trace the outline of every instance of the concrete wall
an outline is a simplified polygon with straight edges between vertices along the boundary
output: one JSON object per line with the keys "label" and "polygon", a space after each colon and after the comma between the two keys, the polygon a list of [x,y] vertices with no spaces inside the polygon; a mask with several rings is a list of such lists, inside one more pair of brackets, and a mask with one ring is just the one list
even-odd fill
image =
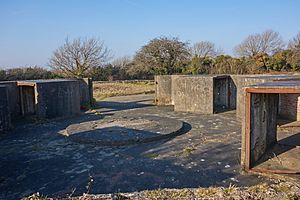
{"label": "concrete wall", "polygon": [[300,121],[300,94],[280,94],[279,97],[279,113],[280,117],[292,120]]}
{"label": "concrete wall", "polygon": [[236,115],[240,120],[244,116],[245,108],[244,109],[245,103],[244,105],[245,98],[244,87],[254,84],[263,83],[264,80],[262,79],[248,79],[252,76],[244,75],[231,75],[231,78],[236,89]]}
{"label": "concrete wall", "polygon": [[210,114],[214,112],[213,102],[213,77],[209,76],[179,76],[174,79],[174,107],[175,111],[193,112],[197,113]]}
{"label": "concrete wall", "polygon": [[78,79],[79,83],[80,93],[80,105],[82,109],[85,109],[90,108],[94,106],[93,93],[93,83],[91,78],[86,78],[82,79]]}
{"label": "concrete wall", "polygon": [[180,77],[186,76],[188,75],[171,75],[171,105],[175,105],[174,99],[175,95],[175,84],[174,83],[176,79]]}
{"label": "concrete wall", "polygon": [[11,119],[9,109],[8,91],[7,86],[0,86],[0,133],[6,131],[10,129],[11,125]]}
{"label": "concrete wall", "polygon": [[20,99],[19,94],[19,89],[16,81],[2,81],[1,83],[0,81],[0,85],[4,85],[7,86],[9,102],[8,101],[9,107],[9,109],[11,114],[11,118],[13,121],[21,117]]}
{"label": "concrete wall", "polygon": [[[231,75],[231,77],[236,87],[236,115],[238,119],[242,119],[244,115],[245,109],[245,103],[244,105],[245,98],[244,87],[252,85],[254,85],[269,82],[281,81],[298,80],[300,81],[300,76],[293,76],[279,75],[275,76],[271,75]],[[285,104],[281,104],[279,105],[283,105]]]}
{"label": "concrete wall", "polygon": [[158,75],[160,76],[155,76],[155,101],[156,105],[173,105],[172,94],[172,75]]}
{"label": "concrete wall", "polygon": [[237,90],[237,101],[236,110],[236,114],[238,118],[242,118],[244,116],[245,110],[245,94],[243,88],[247,86],[258,84],[260,84],[266,82],[266,80],[264,79],[258,79],[250,77],[251,78],[247,77],[240,79],[240,85],[238,85]]}
{"label": "concrete wall", "polygon": [[233,90],[230,86],[231,77],[224,75],[192,75],[190,76],[177,76],[173,77],[172,82],[173,97],[174,103],[174,107],[175,111],[181,111],[199,113],[206,114],[210,114],[220,112],[231,109],[235,105],[231,105],[230,101],[231,99],[231,91]]}
{"label": "concrete wall", "polygon": [[41,118],[42,119],[46,118],[63,117],[79,114],[80,112],[80,97],[79,86],[78,81],[66,81],[62,82],[54,82],[36,83],[36,104],[37,102],[36,109],[36,114],[37,118]]}
{"label": "concrete wall", "polygon": [[[253,166],[255,162],[257,162],[270,146],[276,142],[277,126],[277,119],[279,98],[279,94],[258,94],[252,93],[251,97],[250,112],[250,138],[251,136],[250,145],[250,154],[251,158],[250,161],[250,165]],[[245,118],[242,127],[242,138],[241,161],[241,165],[245,168],[246,154],[246,124],[247,122]],[[247,114],[248,110],[244,113]]]}
{"label": "concrete wall", "polygon": [[236,107],[237,101],[236,103],[237,97],[237,88],[234,82],[231,77],[228,79],[229,83],[229,108],[232,109],[236,109]]}

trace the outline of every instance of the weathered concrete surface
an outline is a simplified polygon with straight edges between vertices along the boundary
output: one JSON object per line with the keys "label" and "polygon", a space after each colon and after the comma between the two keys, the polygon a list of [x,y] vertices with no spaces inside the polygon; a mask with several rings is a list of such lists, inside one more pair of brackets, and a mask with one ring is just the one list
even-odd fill
{"label": "weathered concrete surface", "polygon": [[45,80],[23,81],[18,81],[18,86],[22,89],[20,90],[21,100],[21,108],[23,115],[34,115],[36,118],[41,119],[72,116],[80,113],[80,96],[79,83],[77,80],[55,79],[50,80]]}
{"label": "weathered concrete surface", "polygon": [[110,119],[103,119],[89,122],[85,122],[68,126],[62,134],[66,136],[73,141],[78,142],[84,144],[91,144],[103,146],[118,146],[136,144],[151,142],[166,139],[170,139],[179,135],[187,132],[189,127],[181,121],[173,119],[163,117],[153,116],[146,116],[141,117],[125,117]]}
{"label": "weathered concrete surface", "polygon": [[158,75],[154,77],[155,81],[155,101],[156,105],[172,105],[172,75]]}
{"label": "weathered concrete surface", "polygon": [[36,87],[37,95],[37,105],[36,116],[39,118],[46,118],[65,117],[80,114],[80,98],[79,85],[77,81],[73,81],[69,80],[70,81],[54,81],[37,83]]}
{"label": "weathered concrete surface", "polygon": [[[253,166],[256,161],[258,161],[270,146],[276,142],[277,123],[278,103],[278,94],[251,94],[251,105],[250,138],[251,136],[250,145],[251,157],[250,161],[250,165]],[[243,146],[242,149],[246,149]]]}
{"label": "weathered concrete surface", "polygon": [[210,76],[184,76],[182,77],[177,77],[174,81],[174,110],[184,112],[205,113],[214,113],[213,102],[213,78]]}
{"label": "weathered concrete surface", "polygon": [[229,109],[236,109],[237,101],[237,87],[234,82],[231,76],[230,77],[229,79],[228,77],[229,85]]}
{"label": "weathered concrete surface", "polygon": [[19,89],[16,81],[2,81],[1,80],[0,85],[4,85],[7,86],[8,94],[9,102],[8,100],[10,113],[11,114],[11,118],[13,121],[19,119],[21,115],[20,100],[19,93]]}
{"label": "weathered concrete surface", "polygon": [[[137,191],[148,189],[171,188],[191,188],[215,186],[228,186],[232,184],[239,186],[253,185],[265,180],[256,176],[240,174],[240,124],[236,119],[234,112],[211,115],[181,112],[174,112],[172,106],[150,106],[154,95],[137,95],[133,96],[107,98],[103,104],[99,103],[101,115],[90,114],[82,115],[75,118],[36,124],[19,125],[9,134],[0,136],[0,199],[19,199],[24,196],[38,191],[42,194],[51,197],[65,197],[75,189],[74,196],[80,195],[87,191],[86,187],[89,183],[89,179],[93,179],[90,188],[90,194]],[[170,140],[159,141],[152,143],[118,147],[104,147],[88,144],[80,144],[71,141],[58,133],[73,124],[101,119],[118,118],[124,116],[128,117],[145,116],[153,116],[166,117],[183,121],[191,125],[192,129],[187,133]]]}
{"label": "weathered concrete surface", "polygon": [[192,112],[206,114],[210,114],[230,109],[230,77],[225,75],[199,75],[195,76],[178,76],[173,79],[174,89],[174,107],[175,111]]}
{"label": "weathered concrete surface", "polygon": [[172,102],[171,105],[175,105],[174,98],[175,100],[175,94],[176,96],[175,91],[176,91],[175,89],[176,85],[174,84],[176,79],[184,76],[188,76],[186,75],[172,75],[171,78],[172,83],[171,86],[171,98]]}
{"label": "weathered concrete surface", "polygon": [[242,119],[244,115],[245,109],[244,105],[245,99],[244,87],[257,84],[271,82],[284,81],[288,81],[299,80],[300,82],[300,76],[292,75],[293,76],[281,75],[275,75],[277,76],[271,75],[231,75],[231,77],[236,87],[236,111],[237,117],[238,119]]}
{"label": "weathered concrete surface", "polygon": [[85,109],[90,108],[94,106],[93,91],[93,83],[91,78],[85,78],[81,79],[78,79],[79,83],[80,95],[80,105],[82,109]]}
{"label": "weathered concrete surface", "polygon": [[157,75],[154,77],[156,86],[155,87],[155,104],[158,105],[174,105],[175,87],[175,86],[174,82],[176,78],[181,77],[188,76],[186,75]]}
{"label": "weathered concrete surface", "polygon": [[11,125],[11,118],[9,110],[8,93],[8,91],[7,86],[0,85],[0,133],[6,131],[10,129]]}
{"label": "weathered concrete surface", "polygon": [[279,112],[278,114],[283,118],[289,119],[292,120],[300,121],[300,94],[280,94],[279,97]]}

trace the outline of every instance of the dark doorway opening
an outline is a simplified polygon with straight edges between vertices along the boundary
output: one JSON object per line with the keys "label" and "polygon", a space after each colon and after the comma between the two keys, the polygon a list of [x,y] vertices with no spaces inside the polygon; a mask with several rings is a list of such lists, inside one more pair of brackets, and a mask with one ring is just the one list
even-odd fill
{"label": "dark doorway opening", "polygon": [[36,114],[35,98],[35,94],[34,87],[32,86],[20,86],[20,96],[21,108],[21,112],[23,116],[31,116]]}
{"label": "dark doorway opening", "polygon": [[231,102],[232,98],[231,99],[232,87],[230,82],[231,78],[229,77],[216,77],[215,79],[214,77],[213,88],[213,101],[214,113],[218,113],[225,112],[230,110],[235,109],[235,105],[232,104],[235,102]]}

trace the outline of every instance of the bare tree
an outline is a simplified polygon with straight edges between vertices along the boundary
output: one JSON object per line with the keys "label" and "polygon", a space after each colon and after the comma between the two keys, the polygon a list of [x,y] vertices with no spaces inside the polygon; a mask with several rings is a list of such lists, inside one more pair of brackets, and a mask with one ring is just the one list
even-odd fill
{"label": "bare tree", "polygon": [[294,38],[289,41],[288,47],[288,51],[290,52],[287,57],[287,60],[290,65],[291,65],[292,69],[293,70],[295,71],[300,69],[300,31]]}
{"label": "bare tree", "polygon": [[282,39],[278,32],[276,32],[272,30],[267,30],[267,31],[248,36],[242,43],[235,47],[235,51],[237,55],[243,56],[252,57],[258,54],[267,54],[271,55],[281,50],[284,46],[283,40]]}
{"label": "bare tree", "polygon": [[109,60],[111,55],[109,50],[105,47],[104,42],[93,38],[87,39],[78,38],[71,41],[68,39],[66,39],[65,44],[54,51],[52,58],[50,60],[49,64],[51,68],[69,77],[84,77],[92,68],[96,68],[102,66],[105,62]]}
{"label": "bare tree", "polygon": [[297,48],[300,49],[300,31],[294,38],[289,41],[288,47],[289,49],[293,49]]}
{"label": "bare tree", "polygon": [[206,58],[207,57],[213,57],[218,55],[219,53],[220,55],[221,50],[217,50],[214,43],[207,41],[200,41],[202,42],[195,43],[190,49],[190,53],[194,58],[194,56]]}
{"label": "bare tree", "polygon": [[111,64],[113,67],[117,67],[124,68],[129,65],[132,61],[130,57],[128,56],[124,56],[119,58],[118,58],[112,61]]}

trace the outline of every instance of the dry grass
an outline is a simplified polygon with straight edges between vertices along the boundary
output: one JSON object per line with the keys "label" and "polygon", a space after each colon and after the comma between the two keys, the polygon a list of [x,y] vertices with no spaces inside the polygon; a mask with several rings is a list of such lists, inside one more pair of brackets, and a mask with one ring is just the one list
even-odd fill
{"label": "dry grass", "polygon": [[300,188],[295,183],[291,182],[279,182],[275,184],[271,184],[263,183],[249,187],[236,187],[235,185],[231,185],[227,187],[189,188],[177,189],[165,189],[147,190],[138,192],[126,193],[102,194],[84,194],[81,196],[65,198],[48,198],[43,196],[38,193],[32,195],[22,199],[27,200],[49,200],[60,199],[83,200],[123,200],[127,199],[152,200],[188,200],[195,199],[193,200],[208,199],[218,200],[221,199],[230,200],[234,199],[238,200],[251,199],[259,200],[260,199],[268,199],[277,200],[288,199],[295,200],[299,199],[300,192]]}
{"label": "dry grass", "polygon": [[93,86],[94,98],[98,101],[108,97],[117,96],[121,96],[137,94],[150,93],[154,93],[155,89],[155,86],[153,81],[131,81],[133,82],[127,81],[123,81],[125,82],[93,82]]}

